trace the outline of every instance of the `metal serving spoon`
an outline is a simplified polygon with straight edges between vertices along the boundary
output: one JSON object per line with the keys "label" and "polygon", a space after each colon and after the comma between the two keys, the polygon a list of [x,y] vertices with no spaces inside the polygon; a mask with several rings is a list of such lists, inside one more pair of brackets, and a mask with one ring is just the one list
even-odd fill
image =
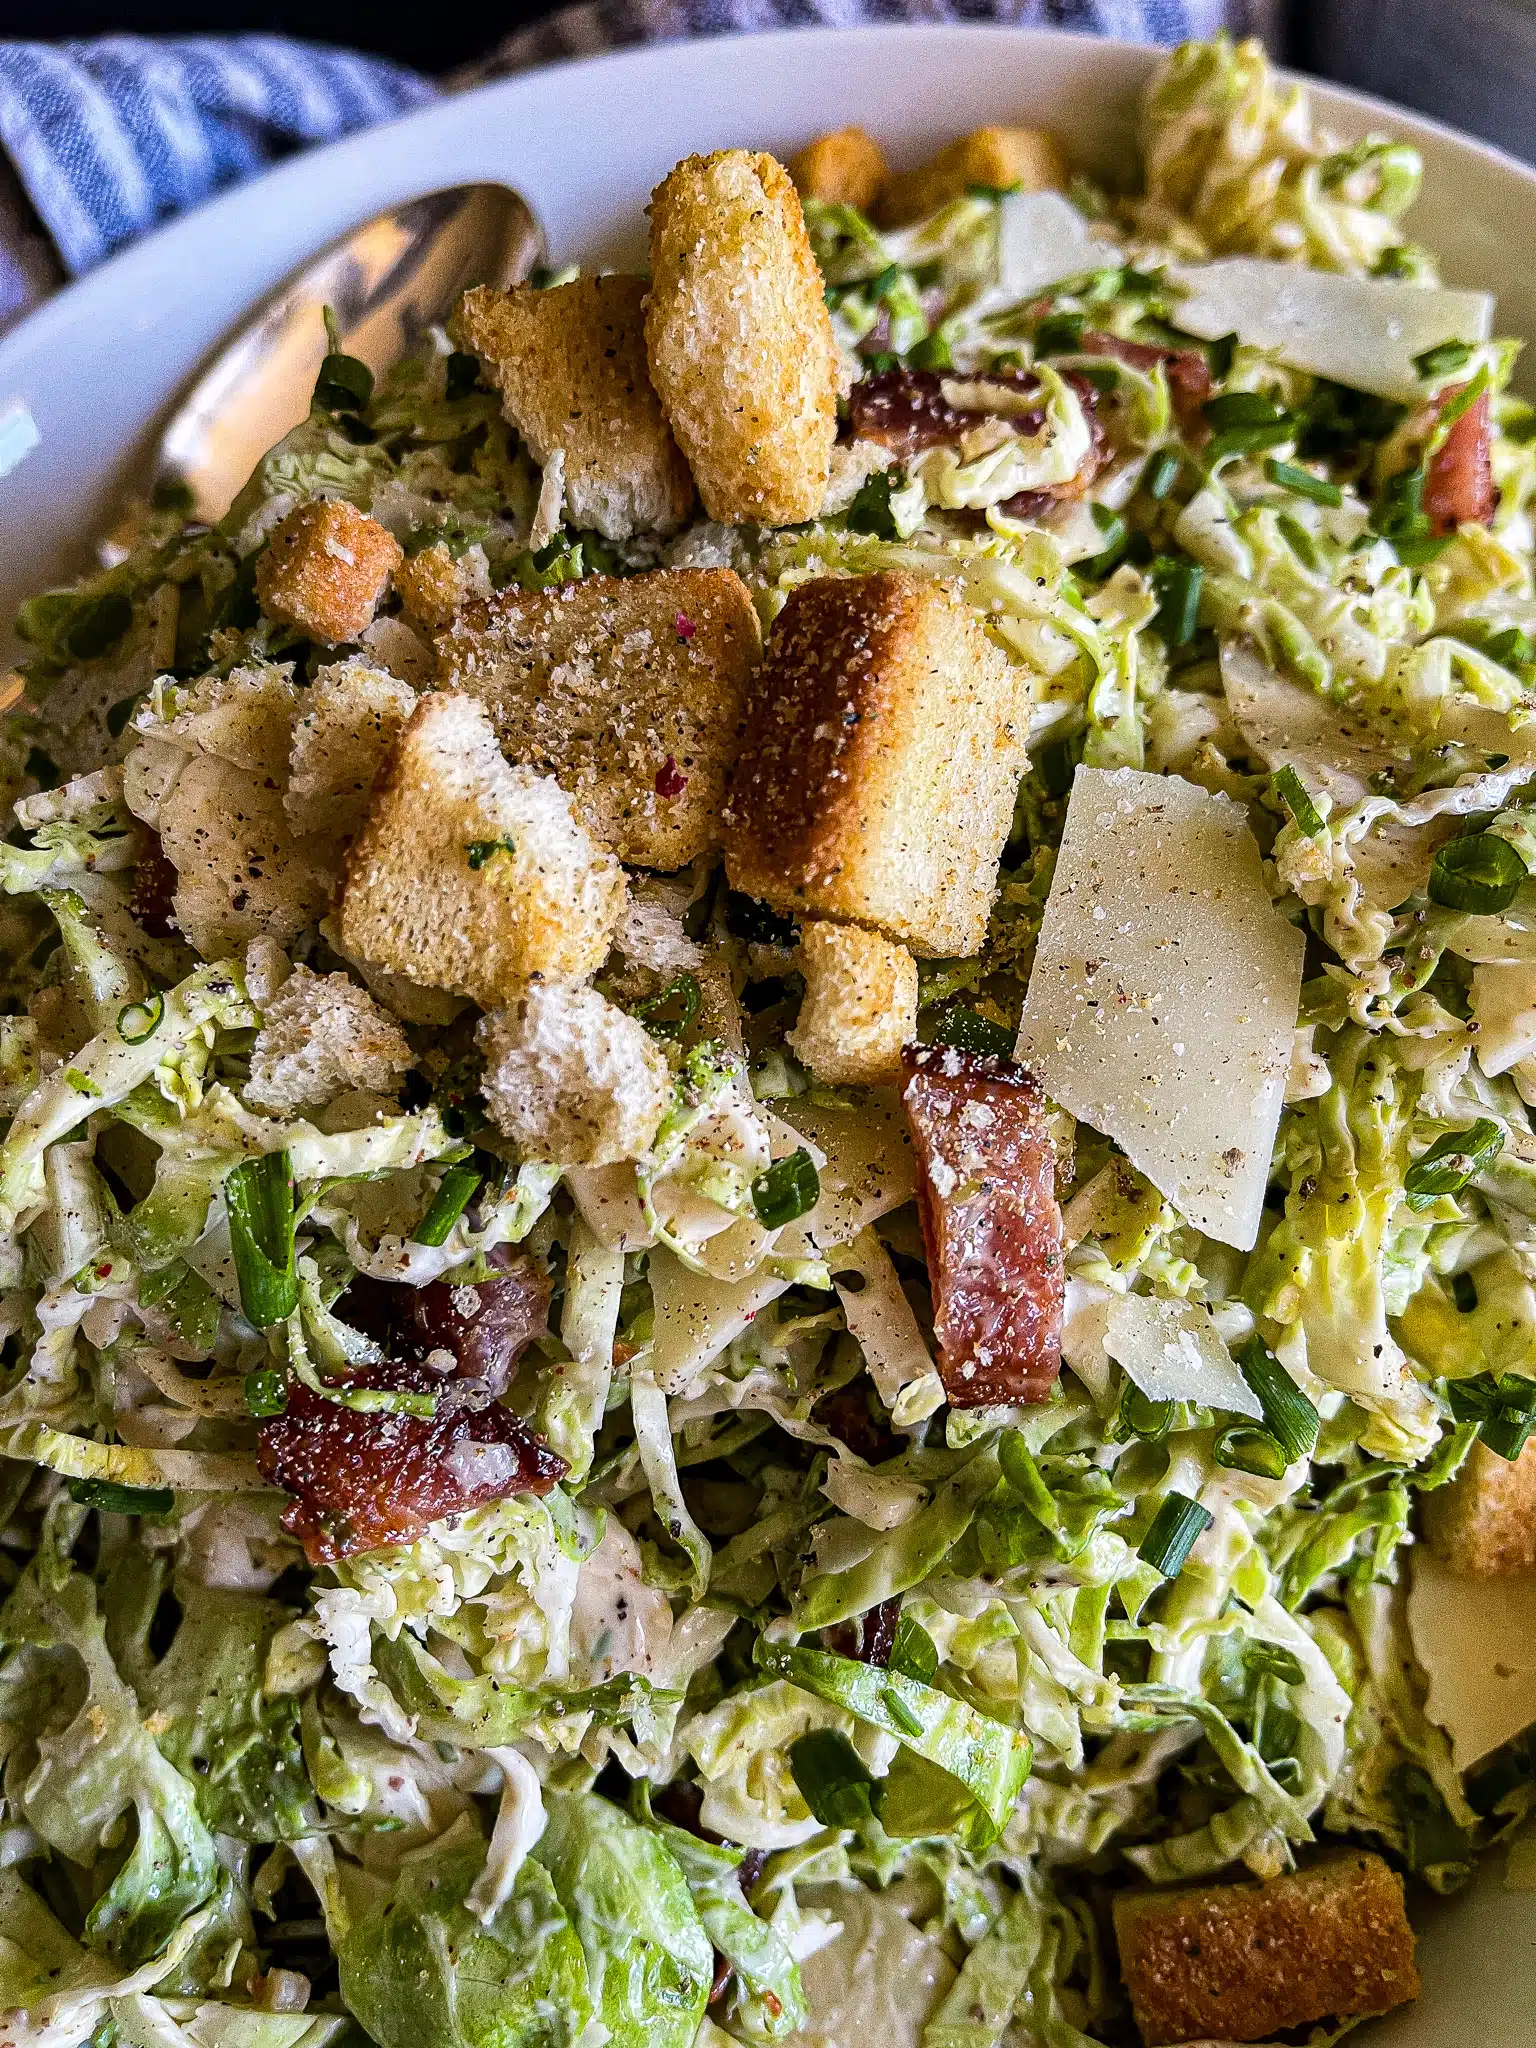
{"label": "metal serving spoon", "polygon": [[222,344],[177,405],[158,442],[154,471],[156,486],[183,485],[191,494],[193,518],[210,524],[222,517],[264,453],[307,414],[317,374],[327,350],[324,309],[332,309],[341,347],[380,374],[410,350],[429,326],[444,319],[462,290],[479,282],[504,288],[526,277],[543,256],[540,224],[518,193],[501,185],[481,183],[448,188],[395,207],[354,228],[296,271]]}

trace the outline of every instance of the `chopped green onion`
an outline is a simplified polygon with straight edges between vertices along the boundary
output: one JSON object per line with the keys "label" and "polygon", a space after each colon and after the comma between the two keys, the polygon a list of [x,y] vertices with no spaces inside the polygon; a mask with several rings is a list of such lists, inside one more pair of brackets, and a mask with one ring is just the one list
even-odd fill
{"label": "chopped green onion", "polygon": [[1003,1477],[1009,1491],[1023,1503],[1044,1528],[1056,1533],[1061,1527],[1060,1510],[1044,1479],[1022,1431],[1011,1429],[1004,1431],[998,1443],[998,1458]]}
{"label": "chopped green onion", "polygon": [[1271,1479],[1283,1478],[1289,1462],[1282,1446],[1269,1431],[1251,1424],[1239,1424],[1224,1429],[1217,1435],[1213,1447],[1213,1457],[1217,1466]]}
{"label": "chopped green onion", "polygon": [[1280,534],[1305,569],[1316,574],[1322,567],[1313,535],[1289,512],[1280,512],[1277,516],[1277,526]]}
{"label": "chopped green onion", "polygon": [[1176,450],[1164,447],[1150,462],[1144,475],[1144,486],[1149,496],[1158,501],[1164,500],[1172,489],[1182,467],[1182,458]]}
{"label": "chopped green onion", "polygon": [[334,349],[322,362],[313,393],[313,404],[321,409],[334,412],[359,412],[366,407],[372,395],[374,380],[371,370],[360,359]]}
{"label": "chopped green onion", "polygon": [[268,1418],[281,1414],[287,1406],[287,1384],[285,1375],[277,1368],[267,1367],[254,1370],[247,1375],[244,1382],[244,1397],[248,1411],[253,1417]]}
{"label": "chopped green onion", "polygon": [[295,1227],[294,1185],[288,1153],[283,1151],[240,1162],[229,1175],[224,1186],[241,1306],[249,1321],[261,1329],[286,1319],[297,1307],[298,1295],[294,1239]]}
{"label": "chopped green onion", "polygon": [[1299,1685],[1305,1681],[1305,1669],[1294,1652],[1280,1645],[1251,1640],[1246,1646],[1244,1654],[1246,1664],[1251,1671],[1268,1676],[1285,1685]]}
{"label": "chopped green onion", "polygon": [[1080,312],[1058,312],[1046,316],[1037,326],[1034,337],[1034,352],[1037,358],[1053,354],[1068,353],[1078,348],[1087,324],[1086,315]]}
{"label": "chopped green onion", "polygon": [[1127,1378],[1115,1414],[1106,1433],[1111,1441],[1124,1442],[1132,1438],[1150,1442],[1160,1442],[1170,1433],[1175,1415],[1176,1405],[1172,1400],[1154,1400]]}
{"label": "chopped green onion", "polygon": [[903,368],[900,357],[891,351],[875,351],[864,358],[864,368],[869,376],[883,375]]}
{"label": "chopped green onion", "polygon": [[655,994],[634,1005],[631,1013],[654,1038],[672,1042],[680,1041],[698,1016],[702,1000],[700,984],[691,972],[678,975]]}
{"label": "chopped green onion", "polygon": [[1504,1130],[1490,1119],[1481,1118],[1464,1130],[1447,1132],[1408,1168],[1403,1182],[1408,1206],[1417,1213],[1428,1209],[1441,1196],[1458,1194],[1500,1154],[1505,1141]]}
{"label": "chopped green onion", "polygon": [[478,872],[499,854],[513,855],[516,850],[515,843],[509,838],[470,841],[465,843],[465,853],[470,870]]}
{"label": "chopped green onion", "polygon": [[1206,350],[1207,363],[1212,377],[1217,383],[1223,380],[1230,374],[1239,340],[1238,334],[1233,330],[1210,343]]}
{"label": "chopped green onion", "polygon": [[874,1778],[845,1734],[839,1731],[825,1728],[807,1732],[789,1745],[788,1757],[794,1782],[811,1814],[824,1827],[855,1828],[871,1818]]}
{"label": "chopped green onion", "polygon": [[80,660],[92,659],[106,652],[121,639],[133,622],[133,606],[128,597],[120,592],[109,592],[82,605],[75,614],[63,636],[63,644],[68,653]]}
{"label": "chopped green onion", "polygon": [[1465,366],[1472,354],[1471,346],[1463,341],[1449,340],[1424,350],[1413,358],[1414,367],[1422,381],[1430,381],[1447,375]]}
{"label": "chopped green onion", "polygon": [[65,1481],[69,1496],[78,1504],[101,1512],[140,1516],[168,1514],[174,1506],[174,1492],[167,1488],[140,1488],[92,1478],[70,1477]]}
{"label": "chopped green onion", "polygon": [[813,1209],[820,1197],[819,1174],[809,1151],[802,1147],[792,1154],[775,1162],[752,1180],[750,1190],[754,1209],[759,1222],[765,1229],[774,1230],[788,1224]]}
{"label": "chopped green onion", "polygon": [[1323,506],[1337,507],[1342,504],[1342,489],[1338,484],[1315,475],[1304,467],[1270,457],[1264,462],[1264,472],[1268,480],[1292,494]]}
{"label": "chopped green onion", "polygon": [[1290,419],[1290,414],[1274,400],[1266,395],[1254,392],[1238,391],[1218,394],[1204,403],[1202,412],[1209,425],[1219,431],[1245,427],[1276,424]]}
{"label": "chopped green onion", "polygon": [[938,1660],[936,1647],[925,1629],[904,1611],[898,1618],[893,1642],[887,1662],[888,1668],[923,1684],[932,1684],[937,1670]]}
{"label": "chopped green onion", "polygon": [[1256,1332],[1236,1355],[1236,1361],[1247,1385],[1261,1403],[1265,1427],[1280,1447],[1288,1464],[1310,1455],[1316,1443],[1320,1426],[1319,1412]]}
{"label": "chopped green onion", "polygon": [[1301,832],[1314,839],[1322,837],[1325,829],[1324,821],[1296,771],[1286,764],[1271,775],[1271,787]]}
{"label": "chopped green onion", "polygon": [[1427,890],[1432,901],[1443,906],[1475,914],[1496,914],[1510,906],[1528,875],[1526,864],[1512,842],[1500,836],[1486,832],[1462,837],[1446,844],[1434,857]]}
{"label": "chopped green onion", "polygon": [[1103,546],[1098,553],[1076,563],[1077,572],[1098,581],[1107,577],[1123,558],[1129,538],[1129,530],[1125,521],[1109,507],[1094,502],[1090,507],[1090,513],[1103,539]]}
{"label": "chopped green onion", "polygon": [[166,1013],[164,995],[156,992],[141,1002],[130,1002],[120,1009],[115,1023],[119,1037],[128,1045],[144,1044],[158,1029]]}
{"label": "chopped green onion", "polygon": [[1213,1515],[1197,1502],[1177,1491],[1170,1491],[1164,1499],[1138,1550],[1138,1558],[1166,1578],[1176,1577],[1183,1567],[1195,1542],[1213,1522]]}
{"label": "chopped green onion", "polygon": [[905,487],[906,472],[897,465],[866,478],[850,504],[847,515],[849,527],[856,532],[865,533],[886,541],[898,541],[901,537],[890,502],[893,491]]}
{"label": "chopped green onion", "polygon": [[919,340],[906,354],[909,367],[934,371],[953,368],[953,357],[949,340],[940,329]]}
{"label": "chopped green onion", "polygon": [[887,1689],[883,1697],[884,1709],[899,1731],[907,1737],[920,1736],[923,1732],[924,1725],[921,1717],[907,1701],[894,1689]]}
{"label": "chopped green onion", "polygon": [[969,1007],[957,1004],[944,1013],[934,1034],[935,1043],[971,1053],[1012,1059],[1016,1036]]}
{"label": "chopped green onion", "polygon": [[1151,623],[1170,648],[1185,646],[1196,633],[1204,571],[1199,564],[1160,557],[1153,563],[1152,580],[1159,597],[1158,611]]}
{"label": "chopped green onion", "polygon": [[1482,1443],[1494,1454],[1510,1462],[1519,1458],[1536,1427],[1536,1414],[1519,1408],[1502,1407],[1483,1424],[1480,1434]]}
{"label": "chopped green onion", "polygon": [[432,1247],[441,1246],[481,1185],[482,1176],[474,1166],[461,1163],[448,1166],[432,1201],[413,1235],[413,1242]]}

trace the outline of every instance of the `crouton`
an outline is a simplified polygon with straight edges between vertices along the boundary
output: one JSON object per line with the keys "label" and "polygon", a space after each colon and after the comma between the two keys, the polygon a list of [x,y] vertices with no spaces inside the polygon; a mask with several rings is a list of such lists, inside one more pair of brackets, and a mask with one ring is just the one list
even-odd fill
{"label": "crouton", "polygon": [[760,632],[751,596],[730,570],[664,570],[629,578],[591,577],[536,593],[510,589],[467,611],[437,642],[442,682],[486,705],[507,758],[556,777],[591,834],[625,861],[656,869],[678,869],[718,843],[727,772],[740,744],[747,679],[760,654]]}
{"label": "crouton", "polygon": [[645,279],[618,275],[580,278],[545,291],[524,285],[506,293],[482,286],[467,293],[448,324],[457,345],[478,355],[501,398],[506,416],[541,465],[562,454],[566,515],[572,525],[618,540],[642,531],[675,529],[687,518],[694,501],[693,483],[648,375],[642,318]]}
{"label": "crouton", "polygon": [[807,236],[798,197],[786,171],[770,156],[730,150],[681,162],[653,193],[650,247],[653,280],[644,315],[651,376],[711,519],[725,523],[789,524],[813,518],[822,503],[836,430],[838,359],[820,276]]}
{"label": "crouton", "polygon": [[292,731],[284,805],[291,825],[298,832],[342,836],[355,835],[367,814],[373,786],[386,757],[415,706],[415,691],[392,675],[355,658],[321,668],[304,697]]}
{"label": "crouton", "polygon": [[448,625],[461,607],[472,600],[488,597],[492,588],[485,550],[477,543],[455,557],[441,540],[407,556],[393,578],[404,614],[411,624],[430,634]]}
{"label": "crouton", "polygon": [[917,1037],[918,979],[915,961],[904,948],[863,929],[818,922],[805,925],[797,958],[806,986],[798,1021],[788,1040],[790,1047],[818,1079],[832,1086],[893,1084],[901,1078],[900,1049]]}
{"label": "crouton", "polygon": [[1025,752],[1026,715],[1010,665],[949,586],[905,573],[807,581],[793,592],[776,622],[757,682],[726,812],[726,866],[733,886],[784,911],[866,924],[928,956],[970,954],[981,947]]}
{"label": "crouton", "polygon": [[1454,1572],[1482,1578],[1536,1573],[1536,1439],[1530,1440],[1516,1460],[1506,1460],[1477,1442],[1454,1480],[1422,1497],[1425,1535],[1436,1555]]}
{"label": "crouton", "polygon": [[1305,1869],[1264,1882],[1122,1893],[1114,1900],[1114,1916],[1121,1968],[1146,2048],[1207,2038],[1252,2043],[1309,2022],[1383,2012],[1418,1995],[1420,1986],[1401,1878],[1376,1855],[1346,1850],[1320,1859]]}
{"label": "crouton", "polygon": [[323,914],[334,878],[324,853],[300,844],[291,830],[277,786],[213,755],[191,756],[157,811],[161,850],[178,872],[172,908],[179,930],[202,955],[213,959],[261,934],[286,944]]}
{"label": "crouton", "polygon": [[318,931],[329,947],[355,971],[370,993],[400,1021],[442,1029],[453,1022],[467,1008],[465,999],[438,989],[425,987],[402,975],[388,971],[343,949],[334,916],[322,919]]}
{"label": "crouton", "polygon": [[486,1007],[511,1000],[530,976],[581,981],[600,965],[624,903],[624,872],[575,819],[569,799],[553,780],[504,762],[485,708],[464,695],[441,692],[420,702],[380,775],[367,821],[348,852],[338,911],[338,930],[345,951],[424,985],[467,996]]}
{"label": "crouton", "polygon": [[481,1088],[493,1123],[528,1157],[571,1165],[605,1165],[639,1157],[647,1149],[669,1104],[672,1092],[670,1067],[643,1026],[594,990],[534,982],[511,1005],[483,1019],[476,1034],[487,1060]]}
{"label": "crouton", "polygon": [[848,205],[869,214],[890,172],[881,147],[861,127],[853,126],[820,136],[796,153],[787,167],[801,198]]}
{"label": "crouton", "polygon": [[396,1022],[343,974],[317,975],[303,965],[296,967],[262,1006],[262,1021],[252,1051],[245,1100],[258,1110],[283,1117],[326,1103],[344,1090],[364,1089],[392,1094],[413,1062],[412,1050]]}
{"label": "crouton", "polygon": [[875,207],[875,218],[881,226],[896,227],[921,219],[978,186],[996,189],[1016,187],[1027,192],[1065,187],[1070,173],[1059,141],[1047,131],[985,126],[957,139],[916,169],[893,176],[883,185]]}
{"label": "crouton", "polygon": [[403,554],[399,544],[386,529],[342,499],[321,499],[300,504],[277,525],[255,565],[255,585],[261,607],[271,619],[294,626],[316,640],[331,644],[356,640],[368,626]]}

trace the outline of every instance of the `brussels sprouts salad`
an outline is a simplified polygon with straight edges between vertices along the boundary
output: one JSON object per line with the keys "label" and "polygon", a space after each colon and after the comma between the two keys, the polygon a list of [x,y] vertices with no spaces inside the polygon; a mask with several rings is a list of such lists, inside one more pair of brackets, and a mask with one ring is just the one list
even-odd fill
{"label": "brussels sprouts salad", "polygon": [[1535,421],[1486,294],[1449,290],[1404,227],[1420,166],[1390,139],[1338,144],[1251,44],[1176,50],[1145,91],[1140,194],[1107,195],[1072,166],[1071,138],[984,129],[896,179],[860,130],[818,140],[790,168],[735,150],[681,164],[655,195],[651,280],[554,275],[465,305],[378,383],[333,340],[310,409],[212,529],[163,492],[116,536],[99,575],[29,601],[4,725],[0,1057],[0,2039],[46,2048],[694,2048],[968,2048],[1332,2038],[1416,1992],[1408,1901],[1461,1885],[1493,1844],[1530,1883],[1536,1666],[1509,1645],[1536,1608],[1536,777]]}

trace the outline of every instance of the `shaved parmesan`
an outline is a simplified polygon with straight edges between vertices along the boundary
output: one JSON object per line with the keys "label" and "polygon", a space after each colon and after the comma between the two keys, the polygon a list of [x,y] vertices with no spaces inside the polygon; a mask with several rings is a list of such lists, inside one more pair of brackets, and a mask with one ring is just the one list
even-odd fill
{"label": "shaved parmesan", "polygon": [[1290,765],[1311,789],[1324,789],[1340,807],[1353,807],[1370,793],[1372,777],[1412,763],[1412,748],[1400,735],[1390,736],[1370,719],[1279,675],[1247,644],[1230,641],[1221,647],[1220,662],[1222,682],[1231,717],[1259,764],[1270,770]]}
{"label": "shaved parmesan", "polygon": [[1105,1345],[1109,1313],[1118,1298],[1111,1289],[1070,1276],[1066,1281],[1061,1346],[1063,1362],[1086,1387],[1099,1408],[1107,1407],[1112,1381],[1111,1363]]}
{"label": "shaved parmesan", "polygon": [[1103,1342],[1108,1355],[1121,1365],[1129,1378],[1150,1400],[1186,1402],[1261,1420],[1264,1409],[1236,1367],[1207,1309],[1189,1300],[1129,1295],[1116,1298],[1106,1313]]}
{"label": "shaved parmesan", "polygon": [[1237,257],[1202,265],[1170,265],[1166,274],[1186,292],[1174,315],[1180,328],[1210,341],[1235,332],[1244,343],[1275,353],[1286,364],[1359,390],[1412,405],[1428,395],[1413,358],[1444,342],[1484,343],[1492,332],[1493,298],[1488,293],[1437,288],[1355,276],[1255,258]]}
{"label": "shaved parmesan", "polygon": [[869,1225],[914,1198],[915,1173],[909,1129],[896,1090],[871,1090],[860,1106],[815,1105],[802,1096],[779,1104],[783,1118],[826,1163],[819,1162],[822,1186],[821,1199],[803,1225],[811,1248],[819,1254],[850,1241]]}
{"label": "shaved parmesan", "polygon": [[1464,1771],[1536,1722],[1536,1577],[1479,1578],[1454,1574],[1422,1548],[1415,1548],[1406,1619],[1416,1655],[1429,1680],[1426,1714],[1449,1734],[1456,1768]]}
{"label": "shaved parmesan", "polygon": [[1238,805],[1173,776],[1083,768],[1077,772],[1020,1028],[1017,1053],[1064,1108],[1113,1140],[1185,1217],[1209,1235],[1246,1250],[1256,1242],[1298,1011],[1304,939],[1270,903],[1256,844]]}
{"label": "shaved parmesan", "polygon": [[1058,192],[1041,191],[1009,193],[1000,204],[999,241],[999,290],[1010,302],[1032,296],[1049,286],[1106,267],[1119,265],[1124,259],[1123,251],[1101,234],[1090,220]]}
{"label": "shaved parmesan", "polygon": [[872,1228],[866,1228],[847,1246],[839,1251],[832,1275],[848,1329],[862,1350],[870,1373],[887,1407],[894,1407],[903,1389],[933,1371],[933,1362],[889,1254]]}
{"label": "shaved parmesan", "polygon": [[749,1327],[759,1311],[785,1292],[790,1282],[763,1269],[742,1282],[726,1282],[692,1271],[662,1247],[650,1255],[649,1276],[653,1296],[654,1334],[649,1360],[651,1374],[661,1391],[670,1396],[690,1389],[699,1372]]}

